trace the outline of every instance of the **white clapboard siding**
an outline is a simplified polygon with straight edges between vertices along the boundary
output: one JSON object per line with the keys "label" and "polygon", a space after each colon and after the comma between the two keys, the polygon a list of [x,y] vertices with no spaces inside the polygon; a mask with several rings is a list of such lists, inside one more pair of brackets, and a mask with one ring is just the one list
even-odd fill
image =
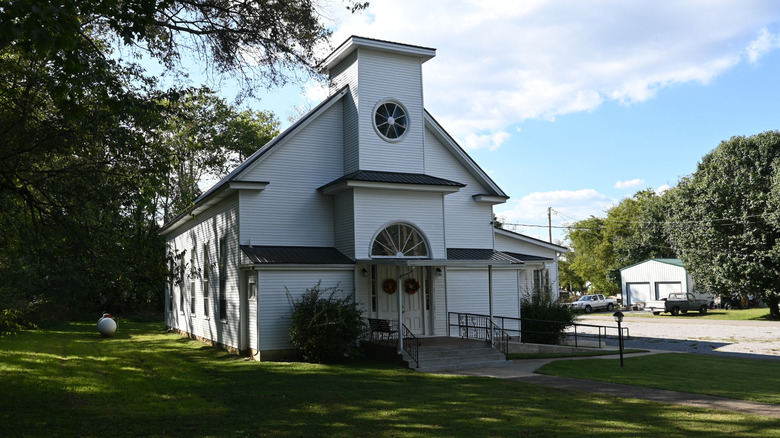
{"label": "white clapboard siding", "polygon": [[[347,295],[352,294],[354,289],[353,280],[355,271],[351,268],[340,270],[310,270],[306,269],[290,270],[263,270],[258,272],[259,292],[259,303],[260,351],[282,350],[295,348],[290,342],[289,328],[290,330],[292,304],[289,298],[296,299],[308,289],[313,288],[321,279],[321,288],[333,287],[338,286]],[[289,290],[290,296],[286,295]]]}
{"label": "white clapboard siding", "polygon": [[535,256],[548,258],[554,260],[557,258],[558,251],[554,247],[552,248],[546,242],[537,240],[532,238],[528,238],[524,240],[507,236],[497,232],[495,235],[495,249],[501,251],[506,251]]}
{"label": "white clapboard siding", "polygon": [[355,258],[355,220],[354,197],[352,191],[345,191],[339,193],[334,196],[334,212],[335,218],[334,239],[335,247],[348,257]]}
{"label": "white clapboard siding", "polygon": [[411,224],[420,230],[428,240],[433,258],[442,259],[446,258],[446,252],[444,244],[442,194],[434,192],[426,192],[356,188],[353,190],[354,196],[355,226],[355,253],[357,259],[369,259],[371,245],[376,234],[389,224],[399,222]]}
{"label": "white clapboard siding", "polygon": [[432,301],[433,331],[432,335],[439,336],[446,336],[448,332],[448,318],[446,279],[443,271],[447,268],[441,267],[443,275],[439,276],[436,273],[436,268],[433,269],[433,281],[434,289],[431,297]]}
{"label": "white clapboard siding", "polygon": [[629,284],[648,283],[650,290],[651,298],[659,299],[664,298],[664,294],[668,294],[669,290],[669,284],[679,284],[681,291],[692,293],[699,298],[706,298],[712,295],[706,291],[702,291],[696,290],[693,279],[687,272],[684,267],[656,260],[647,260],[621,270],[621,280],[623,293],[627,295]]}
{"label": "white clapboard siding", "polygon": [[[361,48],[358,52],[358,79],[361,84],[372,84],[368,86],[362,85],[358,91],[360,98],[358,109],[360,156],[359,169],[415,173],[423,173],[423,123],[424,117],[422,87],[422,66],[419,58],[378,52]],[[384,140],[374,130],[374,110],[376,105],[389,98],[398,101],[407,109],[408,125],[406,134],[402,141],[390,143]]]}
{"label": "white clapboard siding", "polygon": [[489,314],[488,287],[488,271],[487,267],[481,268],[469,268],[447,267],[447,290],[448,308],[449,312],[455,312],[481,314]]}
{"label": "white clapboard siding", "polygon": [[519,317],[520,302],[519,297],[518,270],[516,267],[510,268],[503,268],[493,267],[493,315],[499,316],[515,318]]}
{"label": "white clapboard siding", "polygon": [[[204,252],[204,245],[208,246],[211,263],[216,264],[219,256],[218,245],[220,238],[224,237],[227,245],[227,264],[226,271],[228,276],[226,284],[227,318],[225,322],[219,320],[219,269],[215,266],[209,279],[209,316],[205,317],[203,294],[203,278],[185,278],[183,288],[175,288],[177,293],[184,292],[185,297],[183,309],[180,305],[180,296],[174,298],[175,311],[170,326],[191,334],[209,339],[227,346],[238,347],[239,310],[238,306],[239,294],[238,276],[233,274],[238,272],[238,267],[241,257],[238,242],[238,196],[234,195],[224,200],[171,234],[167,236],[168,244],[178,251],[187,250],[185,260],[188,264],[194,262],[195,268],[202,273],[205,267]],[[195,314],[191,312],[190,301],[194,294],[195,300]]]}
{"label": "white clapboard siding", "polygon": [[458,182],[467,185],[457,192],[446,195],[445,200],[446,212],[445,221],[447,246],[451,248],[493,248],[492,204],[474,202],[473,195],[489,193],[461,164],[430,131],[425,129],[425,173],[434,176]]}
{"label": "white clapboard siding", "polygon": [[334,68],[330,70],[330,94],[332,95],[340,90],[345,86],[349,86],[349,92],[342,101],[343,105],[344,154],[344,173],[347,174],[354,172],[360,169],[359,154],[359,141],[358,108],[359,104],[357,51],[351,54]]}
{"label": "white clapboard siding", "polygon": [[333,246],[334,217],[333,212],[333,197],[321,194],[317,189],[343,175],[343,149],[342,104],[337,102],[300,132],[272,151],[257,165],[247,171],[240,179],[250,181],[265,181],[269,183],[263,191],[251,193],[241,199],[241,242],[247,244],[250,240],[257,245],[307,246]]}

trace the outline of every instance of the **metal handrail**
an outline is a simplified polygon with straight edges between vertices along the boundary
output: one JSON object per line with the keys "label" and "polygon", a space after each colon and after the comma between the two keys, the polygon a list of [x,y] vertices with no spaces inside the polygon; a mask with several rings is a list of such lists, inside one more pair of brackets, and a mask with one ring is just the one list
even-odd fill
{"label": "metal handrail", "polygon": [[[448,326],[458,328],[458,335],[463,338],[474,338],[487,340],[486,320],[490,319],[489,315],[458,312],[448,312]],[[574,337],[575,346],[579,346],[579,338],[597,338],[600,349],[603,341],[610,337],[618,338],[617,327],[577,323],[569,324],[574,330],[567,335]],[[539,322],[554,324],[566,324],[559,321],[539,320],[535,319],[497,316],[493,316],[492,322],[508,335],[515,333],[522,343],[521,331],[522,321]],[[597,334],[581,333],[581,329],[586,327],[597,328]],[[624,339],[630,339],[629,327],[620,327],[624,334]],[[525,333],[542,334],[550,334],[553,332],[530,331],[526,330]],[[457,317],[456,323],[451,322],[453,315]],[[608,335],[611,330],[615,331],[615,335]]]}
{"label": "metal handrail", "polygon": [[403,348],[404,350],[416,364],[416,368],[419,368],[419,350],[420,342],[418,338],[409,330],[405,324],[401,324],[403,333]]}
{"label": "metal handrail", "polygon": [[492,346],[497,349],[508,359],[509,351],[509,341],[511,338],[508,334],[491,320],[488,317],[488,322],[490,326],[490,341]]}
{"label": "metal handrail", "polygon": [[[369,318],[369,327],[365,337],[371,341],[376,341],[389,344],[398,341],[399,331],[403,337],[403,349],[415,363],[418,369],[420,365],[419,354],[420,340],[413,334],[405,324],[401,324],[396,320]],[[378,326],[372,327],[372,321]],[[380,335],[380,339],[376,339],[376,334]]]}
{"label": "metal handrail", "polygon": [[509,351],[509,341],[511,337],[503,328],[499,326],[486,315],[450,312],[450,315],[454,314],[458,314],[458,332],[460,337],[467,339],[475,339],[484,340],[491,343],[492,346],[508,357]]}

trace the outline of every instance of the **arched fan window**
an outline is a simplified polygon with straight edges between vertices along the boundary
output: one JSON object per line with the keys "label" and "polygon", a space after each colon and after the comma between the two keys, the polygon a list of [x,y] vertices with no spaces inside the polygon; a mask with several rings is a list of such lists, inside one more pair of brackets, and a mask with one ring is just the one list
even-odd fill
{"label": "arched fan window", "polygon": [[392,224],[381,231],[376,237],[372,245],[371,257],[388,257],[401,258],[405,257],[420,258],[428,257],[428,248],[425,240],[422,234],[414,228],[405,224]]}

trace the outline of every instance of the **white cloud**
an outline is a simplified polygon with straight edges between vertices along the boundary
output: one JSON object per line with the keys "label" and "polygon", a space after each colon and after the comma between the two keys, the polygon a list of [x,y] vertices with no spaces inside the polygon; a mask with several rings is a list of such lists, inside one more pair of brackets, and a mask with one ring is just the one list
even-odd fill
{"label": "white cloud", "polygon": [[645,182],[643,179],[633,179],[631,180],[623,181],[619,181],[615,183],[614,188],[618,189],[622,189],[631,188],[639,186]]}
{"label": "white cloud", "polygon": [[756,63],[761,56],[776,49],[780,48],[780,34],[772,34],[765,28],[763,28],[758,38],[751,42],[746,50],[750,63]]}
{"label": "white cloud", "polygon": [[[564,190],[532,193],[517,200],[510,200],[507,204],[496,207],[495,211],[498,216],[504,218],[507,224],[506,228],[544,240],[548,239],[547,225],[548,221],[547,214],[549,206],[553,208],[552,226],[556,227],[565,226],[575,221],[584,219],[592,215],[597,216],[603,216],[605,211],[617,201],[593,189],[572,190]],[[562,240],[566,230],[559,228],[554,228],[553,233],[554,239]]]}
{"label": "white cloud", "polygon": [[665,184],[658,187],[655,192],[658,195],[662,195],[662,194],[672,188],[670,187],[672,186]]}
{"label": "white cloud", "polygon": [[663,87],[692,82],[706,83],[746,58],[751,62],[780,46],[780,37],[766,30],[780,21],[780,2],[741,1],[627,2],[623,0],[581,1],[504,0],[487,2],[472,0],[396,0],[392,2],[371,2],[367,13],[353,15],[345,12],[341,2],[332,2],[333,11],[326,14],[335,21],[334,45],[340,44],[351,34],[436,48],[438,56],[424,65],[425,105],[466,148],[496,148],[506,141],[510,127],[527,119],[553,120],[559,115],[594,110],[608,100],[630,104],[652,99]]}

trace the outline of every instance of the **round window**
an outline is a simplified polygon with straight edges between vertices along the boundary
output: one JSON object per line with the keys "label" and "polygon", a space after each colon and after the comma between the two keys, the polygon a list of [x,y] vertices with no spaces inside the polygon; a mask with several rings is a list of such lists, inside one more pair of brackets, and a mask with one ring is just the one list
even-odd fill
{"label": "round window", "polygon": [[374,114],[374,126],[379,135],[388,141],[400,141],[408,129],[408,118],[406,110],[400,103],[390,101],[386,101],[379,104],[376,108]]}

